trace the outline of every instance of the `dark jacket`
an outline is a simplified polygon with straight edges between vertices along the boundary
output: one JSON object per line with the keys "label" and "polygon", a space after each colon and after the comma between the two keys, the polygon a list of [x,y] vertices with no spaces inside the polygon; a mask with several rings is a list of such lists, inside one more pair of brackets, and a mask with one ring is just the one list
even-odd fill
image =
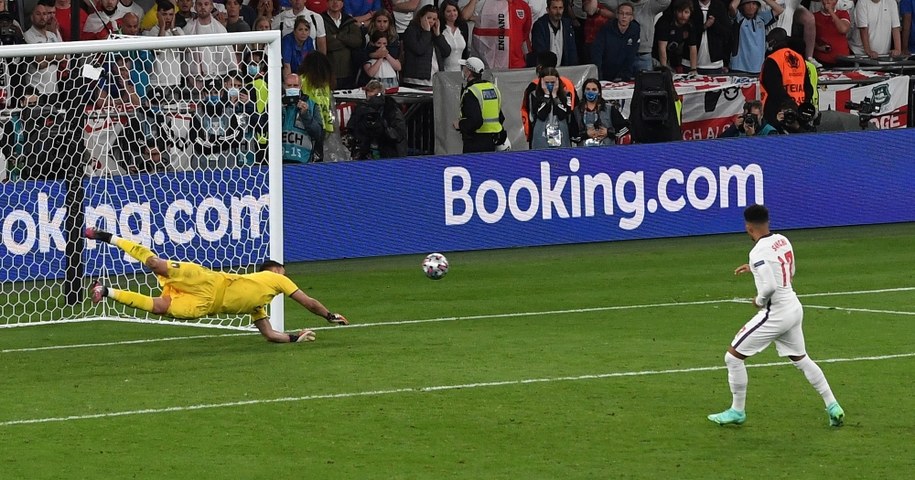
{"label": "dark jacket", "polygon": [[725,65],[730,61],[732,20],[728,12],[728,8],[723,0],[711,0],[709,5],[708,16],[712,16],[716,19],[707,31],[704,26],[703,14],[698,0],[692,0],[692,10],[690,21],[697,33],[697,45],[700,49],[702,45],[702,34],[706,33],[710,58],[713,62],[724,61]]}
{"label": "dark jacket", "polygon": [[640,42],[641,28],[637,22],[632,21],[626,31],[621,33],[616,19],[610,21],[601,28],[596,37],[592,49],[592,60],[598,69],[600,79],[610,81],[618,79],[625,80],[633,80],[638,69],[636,64]]}
{"label": "dark jacket", "polygon": [[327,54],[336,78],[347,78],[355,76],[353,56],[355,50],[361,50],[363,39],[361,28],[349,14],[342,13],[340,26],[338,28],[327,12],[322,14],[326,30],[326,40]]}
{"label": "dark jacket", "polygon": [[440,72],[444,64],[443,59],[451,54],[451,47],[442,35],[433,36],[432,32],[423,30],[417,23],[411,23],[402,35],[403,58],[401,74],[403,79],[412,78],[427,80],[431,78],[432,54],[436,55]]}
{"label": "dark jacket", "polygon": [[405,157],[407,153],[406,143],[407,137],[407,129],[405,119],[400,107],[393,98],[383,95],[360,103],[356,106],[347,126],[356,141],[356,152],[353,159],[364,159],[381,158],[388,158]]}
{"label": "dark jacket", "polygon": [[[533,51],[536,53],[550,51],[551,39],[553,35],[549,15],[544,15],[533,24],[531,34]],[[578,65],[578,56],[574,30],[572,27],[571,20],[566,17],[562,17],[561,22],[561,26],[563,34],[563,50],[560,66],[571,66]]]}

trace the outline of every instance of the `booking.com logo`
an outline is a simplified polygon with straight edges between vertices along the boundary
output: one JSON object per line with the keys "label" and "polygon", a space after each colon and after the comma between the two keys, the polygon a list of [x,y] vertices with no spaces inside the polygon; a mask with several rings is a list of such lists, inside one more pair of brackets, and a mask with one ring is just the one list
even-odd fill
{"label": "booking.com logo", "polygon": [[[646,196],[645,171],[623,171],[614,178],[605,172],[577,176],[581,162],[573,156],[568,163],[568,175],[554,175],[551,163],[546,161],[540,162],[540,179],[522,177],[514,180],[507,186],[491,178],[475,184],[468,168],[457,166],[446,167],[443,173],[445,212],[445,224],[451,226],[467,224],[475,217],[488,224],[500,222],[508,213],[516,221],[527,222],[539,216],[543,220],[589,217],[599,215],[614,216],[616,208],[625,215],[619,219],[619,227],[624,230],[634,230],[642,224],[646,214],[655,213],[660,208],[667,212],[678,212],[688,206],[696,210],[706,210],[716,205],[723,209],[731,207],[730,188],[736,188],[736,206],[742,207],[747,205],[748,184],[752,178],[755,203],[764,204],[763,171],[758,164],[709,167],[700,166],[686,172],[680,169],[672,168],[663,171],[654,187],[649,190],[651,197]],[[602,205],[601,212],[597,211],[598,204]]]}
{"label": "booking.com logo", "polygon": [[[117,206],[106,204],[99,204],[87,207],[85,214],[85,225],[98,227],[145,245],[184,244],[196,241],[219,242],[227,239],[238,240],[243,238],[258,239],[264,235],[263,227],[268,214],[269,195],[250,196],[226,198],[201,197],[196,204],[186,199],[178,199],[164,206],[164,214],[160,206],[154,211],[149,202],[126,202]],[[52,206],[48,194],[41,191],[29,209],[20,208],[12,211],[5,216],[0,224],[0,239],[9,254],[24,255],[37,252],[64,251],[66,243],[63,228],[67,208],[60,206]],[[86,248],[95,249],[98,242],[87,239]]]}

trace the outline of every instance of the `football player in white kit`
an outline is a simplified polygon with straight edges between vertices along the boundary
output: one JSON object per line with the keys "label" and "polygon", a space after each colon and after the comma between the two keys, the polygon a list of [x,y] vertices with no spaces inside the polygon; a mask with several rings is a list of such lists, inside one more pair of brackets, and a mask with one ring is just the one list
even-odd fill
{"label": "football player in white kit", "polygon": [[792,287],[792,281],[795,271],[795,259],[791,243],[785,236],[770,232],[768,209],[761,205],[752,205],[745,209],[744,214],[746,231],[756,244],[749,254],[749,263],[742,265],[735,270],[735,275],[752,272],[758,294],[751,300],[759,312],[739,330],[724,356],[732,398],[731,408],[719,413],[708,415],[709,420],[720,425],[733,424],[740,425],[746,421],[745,406],[748,378],[745,359],[762,351],[774,342],[779,356],[788,356],[824,400],[830,426],[841,426],[844,421],[844,412],[836,400],[821,368],[807,356],[802,328],[803,308]]}

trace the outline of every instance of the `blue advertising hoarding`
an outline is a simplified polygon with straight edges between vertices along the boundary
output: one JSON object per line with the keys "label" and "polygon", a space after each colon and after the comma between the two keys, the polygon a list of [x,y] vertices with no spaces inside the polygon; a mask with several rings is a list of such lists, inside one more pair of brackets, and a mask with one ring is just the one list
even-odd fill
{"label": "blue advertising hoarding", "polygon": [[[785,136],[614,147],[565,149],[293,166],[284,168],[284,249],[287,262],[441,251],[452,251],[741,232],[742,209],[750,203],[765,203],[773,211],[773,230],[914,221],[915,159],[908,153],[915,142],[913,129],[876,132]],[[215,268],[257,263],[267,256],[268,194],[265,167],[217,172],[188,172],[88,179],[86,185],[86,221],[151,246],[162,257],[191,261]],[[65,263],[63,184],[50,181],[0,183],[0,282],[63,277]],[[83,255],[88,276],[137,271],[142,266],[107,247],[88,241]]]}

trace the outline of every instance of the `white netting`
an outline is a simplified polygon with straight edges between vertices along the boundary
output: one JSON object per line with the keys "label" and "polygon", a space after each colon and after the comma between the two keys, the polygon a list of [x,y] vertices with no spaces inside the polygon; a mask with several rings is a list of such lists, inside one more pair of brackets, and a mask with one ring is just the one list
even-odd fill
{"label": "white netting", "polygon": [[[0,47],[0,123],[4,129],[0,150],[0,327],[105,318],[159,322],[168,320],[109,301],[92,305],[87,288],[97,279],[115,287],[155,296],[161,291],[154,275],[116,247],[78,238],[83,226],[95,226],[148,246],[161,258],[192,262],[215,269],[245,273],[268,257],[282,261],[280,150],[266,139],[279,139],[279,118],[271,119],[269,112],[279,112],[279,88],[268,96],[266,82],[279,82],[279,38],[274,31],[243,34],[111,39],[107,41],[19,46],[15,51]],[[251,322],[247,315],[181,322],[204,326],[243,328]],[[273,309],[274,327],[282,328],[282,313]]]}

